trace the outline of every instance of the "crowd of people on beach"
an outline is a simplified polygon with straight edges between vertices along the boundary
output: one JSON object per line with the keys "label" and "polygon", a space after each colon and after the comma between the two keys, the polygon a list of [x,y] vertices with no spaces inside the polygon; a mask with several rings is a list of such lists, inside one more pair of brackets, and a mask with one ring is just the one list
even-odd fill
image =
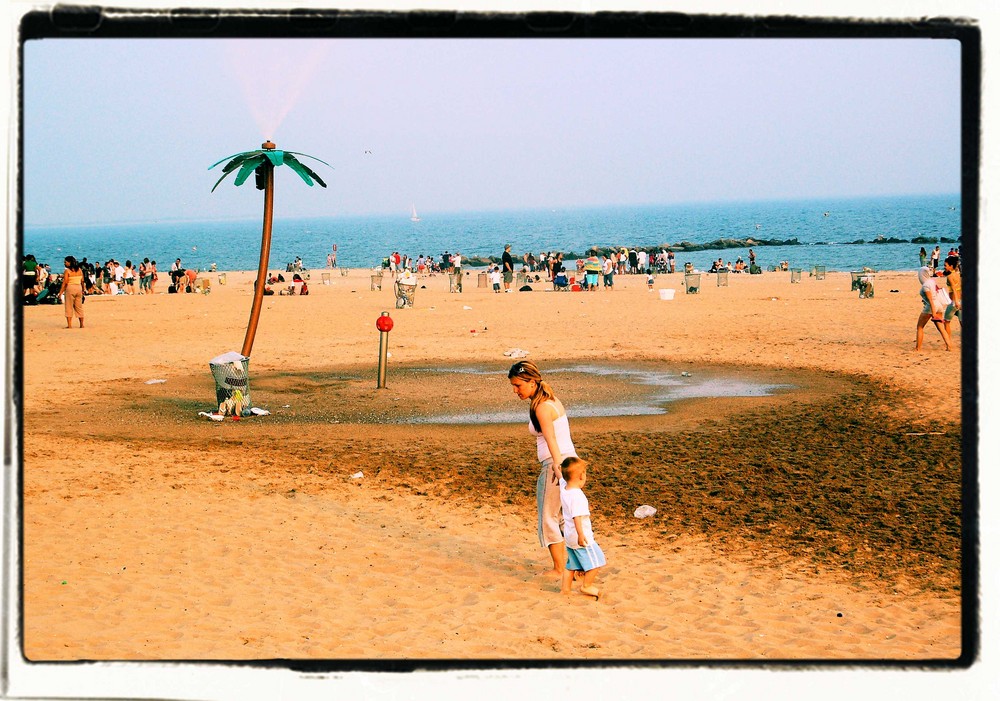
{"label": "crowd of people on beach", "polygon": [[[79,265],[82,276],[81,284],[85,296],[107,295],[112,296],[123,296],[156,294],[159,275],[156,261],[147,257],[135,264],[130,258],[122,262],[115,258],[92,262],[86,257],[78,260],[73,256],[66,256],[64,263],[71,259]],[[50,264],[38,262],[33,254],[25,254],[22,260],[21,272],[23,299],[24,305],[43,304],[57,304],[61,302],[61,290],[65,270],[53,271]],[[201,272],[199,268],[185,268],[178,257],[170,267],[169,276],[171,281],[166,291],[170,293],[197,292],[196,280]]]}

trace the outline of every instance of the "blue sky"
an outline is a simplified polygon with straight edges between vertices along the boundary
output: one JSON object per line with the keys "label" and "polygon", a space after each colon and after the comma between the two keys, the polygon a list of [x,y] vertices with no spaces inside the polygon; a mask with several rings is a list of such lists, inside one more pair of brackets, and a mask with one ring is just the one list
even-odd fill
{"label": "blue sky", "polygon": [[209,194],[220,173],[206,168],[227,155],[256,148],[268,137],[280,147],[317,156],[333,166],[314,165],[330,188],[307,188],[288,168],[277,171],[276,217],[408,212],[412,202],[421,212],[897,194],[954,193],[960,190],[960,44],[945,40],[373,40],[32,40],[24,45],[24,209],[26,226],[258,217],[261,197],[251,183],[235,189],[231,178]]}

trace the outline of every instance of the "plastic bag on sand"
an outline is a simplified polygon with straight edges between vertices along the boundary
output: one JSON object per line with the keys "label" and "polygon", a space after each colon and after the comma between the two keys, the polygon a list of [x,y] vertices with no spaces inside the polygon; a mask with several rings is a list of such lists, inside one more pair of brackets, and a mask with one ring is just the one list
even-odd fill
{"label": "plastic bag on sand", "polygon": [[645,518],[653,516],[657,511],[654,507],[647,505],[642,505],[635,510],[634,515],[637,518]]}
{"label": "plastic bag on sand", "polygon": [[529,354],[528,351],[518,348],[513,348],[504,352],[503,355],[512,358],[521,358],[525,357]]}
{"label": "plastic bag on sand", "polygon": [[364,477],[363,472],[359,471],[351,475],[351,479],[360,479]]}
{"label": "plastic bag on sand", "polygon": [[220,414],[213,414],[206,412],[202,411],[197,413],[199,414],[197,415],[206,417],[214,421],[223,421],[225,417]]}

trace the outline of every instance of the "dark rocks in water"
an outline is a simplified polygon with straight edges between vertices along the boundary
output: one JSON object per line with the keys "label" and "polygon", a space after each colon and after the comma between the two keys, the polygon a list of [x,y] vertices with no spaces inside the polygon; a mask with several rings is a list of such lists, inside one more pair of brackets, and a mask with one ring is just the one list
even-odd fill
{"label": "dark rocks in water", "polygon": [[941,242],[939,243],[957,243],[957,240],[955,239],[944,237],[940,237],[939,241]]}
{"label": "dark rocks in water", "polygon": [[875,244],[905,243],[908,243],[908,241],[894,237],[885,237],[880,235],[868,243]]}
{"label": "dark rocks in water", "polygon": [[939,239],[934,237],[926,236],[919,236],[912,238],[909,242],[913,244],[934,244],[939,243]]}

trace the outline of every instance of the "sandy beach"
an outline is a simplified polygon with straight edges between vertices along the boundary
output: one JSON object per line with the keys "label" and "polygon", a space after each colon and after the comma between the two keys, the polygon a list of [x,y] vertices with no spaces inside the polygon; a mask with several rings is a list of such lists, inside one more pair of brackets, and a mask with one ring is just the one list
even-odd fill
{"label": "sandy beach", "polygon": [[[658,276],[651,292],[642,276],[617,276],[615,292],[552,292],[544,281],[531,292],[495,294],[470,274],[458,295],[441,275],[421,279],[413,309],[395,309],[391,281],[370,290],[370,270],[310,271],[309,297],[267,296],[251,357],[251,397],[271,415],[215,423],[198,414],[215,403],[209,359],[242,346],[252,294],[252,272],[210,273],[211,294],[166,295],[165,274],[154,296],[88,297],[85,329],[66,330],[62,306],[25,307],[23,339],[23,651],[29,660],[472,660],[951,660],[961,656],[961,329],[954,323],[956,349],[948,352],[930,324],[922,351],[913,350],[919,286],[914,272],[879,272],[872,299],[859,299],[846,272],[791,283],[788,272],[730,276],[724,288],[706,273],[699,294],[684,294],[681,274]],[[671,403],[662,415],[574,417],[574,407],[596,399],[637,400],[648,390],[583,370],[555,376],[553,386],[566,405],[577,448],[591,463],[588,491],[596,534],[607,556],[600,599],[560,595],[534,531],[535,446],[526,429],[527,407],[516,400],[505,378],[512,349],[521,349],[542,368],[614,365],[786,386],[769,396],[690,398]],[[378,336],[374,321],[385,310],[393,317],[386,389],[376,389]],[[522,411],[518,423],[437,423],[434,415]],[[658,509],[651,519],[632,516],[642,503]]]}

